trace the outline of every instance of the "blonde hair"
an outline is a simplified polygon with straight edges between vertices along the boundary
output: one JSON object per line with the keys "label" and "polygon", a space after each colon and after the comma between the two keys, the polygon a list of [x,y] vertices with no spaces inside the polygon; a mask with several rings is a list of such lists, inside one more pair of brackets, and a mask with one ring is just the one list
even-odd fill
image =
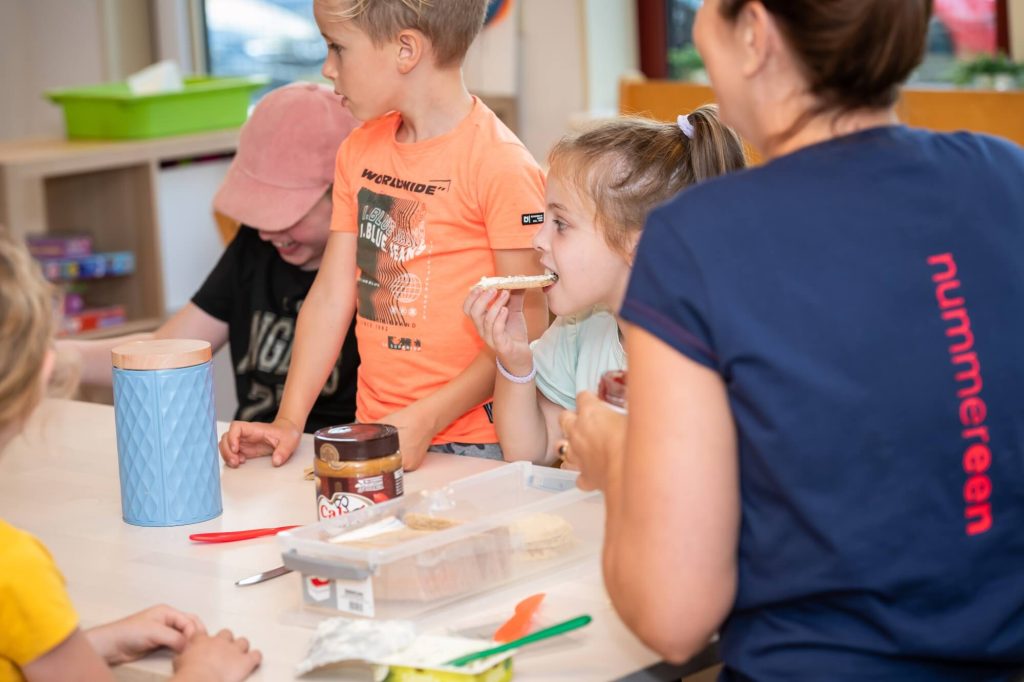
{"label": "blonde hair", "polygon": [[565,137],[553,149],[549,157],[550,167],[549,176],[558,176],[581,198],[592,204],[595,216],[610,247],[627,257],[631,257],[636,234],[642,231],[648,212],[690,185],[746,166],[745,154],[739,136],[719,120],[717,106],[707,105],[694,110],[687,118],[693,130],[691,139],[676,123],[663,123],[639,117],[621,117],[579,134]]}
{"label": "blonde hair", "polygon": [[[30,257],[23,245],[5,233],[0,226],[0,434],[7,433],[21,424],[42,400],[45,390],[42,374],[48,353],[52,350],[52,343],[56,326],[56,314],[59,297],[56,289],[43,278],[38,266]],[[70,390],[73,380],[65,375],[60,381]]]}
{"label": "blonde hair", "polygon": [[335,20],[344,21],[351,20],[365,32],[376,45],[380,45],[392,39],[403,29],[416,29],[430,40],[438,67],[460,66],[473,41],[483,27],[488,0],[344,0],[347,8],[333,11],[328,15]]}

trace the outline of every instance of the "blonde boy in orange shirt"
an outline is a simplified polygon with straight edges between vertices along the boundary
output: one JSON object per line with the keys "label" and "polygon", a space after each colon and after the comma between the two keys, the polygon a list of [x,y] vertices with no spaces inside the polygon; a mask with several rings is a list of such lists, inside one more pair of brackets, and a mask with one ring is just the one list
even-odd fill
{"label": "blonde boy in orange shirt", "polygon": [[[314,0],[314,15],[329,47],[323,70],[354,116],[367,122],[344,141],[337,156],[332,227],[320,271],[298,317],[293,356],[277,418],[270,425],[235,421],[220,442],[222,457],[232,468],[252,457],[271,454],[274,466],[284,463],[296,449],[307,415],[336,357],[355,306],[360,365],[357,392],[357,421],[390,423],[398,427],[405,469],[416,469],[429,448],[501,459],[489,410],[495,375],[494,359],[460,309],[467,292],[481,276],[541,273],[541,268],[530,243],[544,217],[543,173],[523,145],[463,83],[461,61],[482,26],[487,0]],[[532,339],[540,334],[548,321],[542,295],[528,296],[525,313]]]}

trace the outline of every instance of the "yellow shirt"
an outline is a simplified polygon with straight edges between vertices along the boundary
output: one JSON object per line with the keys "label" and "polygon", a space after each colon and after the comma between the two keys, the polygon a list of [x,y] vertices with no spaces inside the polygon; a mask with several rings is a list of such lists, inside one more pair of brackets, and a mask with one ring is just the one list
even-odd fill
{"label": "yellow shirt", "polygon": [[24,678],[20,671],[21,667],[36,660],[64,641],[77,627],[78,619],[65,588],[65,582],[47,549],[31,535],[0,520],[0,682],[21,682]]}

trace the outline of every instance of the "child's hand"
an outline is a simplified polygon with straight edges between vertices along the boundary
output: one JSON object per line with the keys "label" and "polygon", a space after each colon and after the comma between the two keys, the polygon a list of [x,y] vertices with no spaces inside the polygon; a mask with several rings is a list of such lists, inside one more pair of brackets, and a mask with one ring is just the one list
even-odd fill
{"label": "child's hand", "polygon": [[266,456],[270,455],[274,466],[281,466],[292,456],[299,444],[302,432],[295,424],[285,418],[278,418],[271,424],[237,421],[233,421],[228,430],[221,438],[219,448],[222,458],[229,467],[235,468],[250,458]]}
{"label": "child's hand", "polygon": [[513,374],[523,376],[528,375],[532,368],[533,361],[523,309],[524,290],[509,291],[507,290],[481,289],[474,286],[464,303],[464,313],[472,320],[479,335],[495,353],[505,369]]}
{"label": "child's hand", "polygon": [[95,651],[110,665],[116,665],[135,660],[160,647],[166,647],[178,652],[183,651],[189,639],[197,633],[205,634],[205,628],[196,615],[184,613],[165,605],[157,605],[122,619],[89,629],[85,633]]}
{"label": "child's hand", "polygon": [[225,629],[212,637],[200,632],[189,640],[184,652],[175,658],[173,665],[175,672],[173,679],[179,682],[207,681],[224,682],[241,682],[260,664],[262,657],[258,650],[250,650],[248,641],[244,638],[235,638],[232,632]]}
{"label": "child's hand", "polygon": [[437,432],[431,425],[431,421],[424,415],[416,403],[381,418],[380,423],[391,424],[399,430],[399,443],[402,456],[402,463],[404,471],[412,471],[419,467],[425,456],[433,438]]}

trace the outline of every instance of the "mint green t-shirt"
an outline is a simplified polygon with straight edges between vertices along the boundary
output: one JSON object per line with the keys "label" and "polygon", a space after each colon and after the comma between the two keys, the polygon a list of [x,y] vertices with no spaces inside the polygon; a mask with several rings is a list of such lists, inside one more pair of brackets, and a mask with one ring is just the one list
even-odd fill
{"label": "mint green t-shirt", "polygon": [[616,318],[607,309],[597,307],[577,315],[558,317],[542,336],[531,344],[536,370],[536,384],[543,396],[565,409],[576,410],[576,394],[585,390],[596,392],[602,374],[609,370],[626,368],[626,356],[621,342]]}

